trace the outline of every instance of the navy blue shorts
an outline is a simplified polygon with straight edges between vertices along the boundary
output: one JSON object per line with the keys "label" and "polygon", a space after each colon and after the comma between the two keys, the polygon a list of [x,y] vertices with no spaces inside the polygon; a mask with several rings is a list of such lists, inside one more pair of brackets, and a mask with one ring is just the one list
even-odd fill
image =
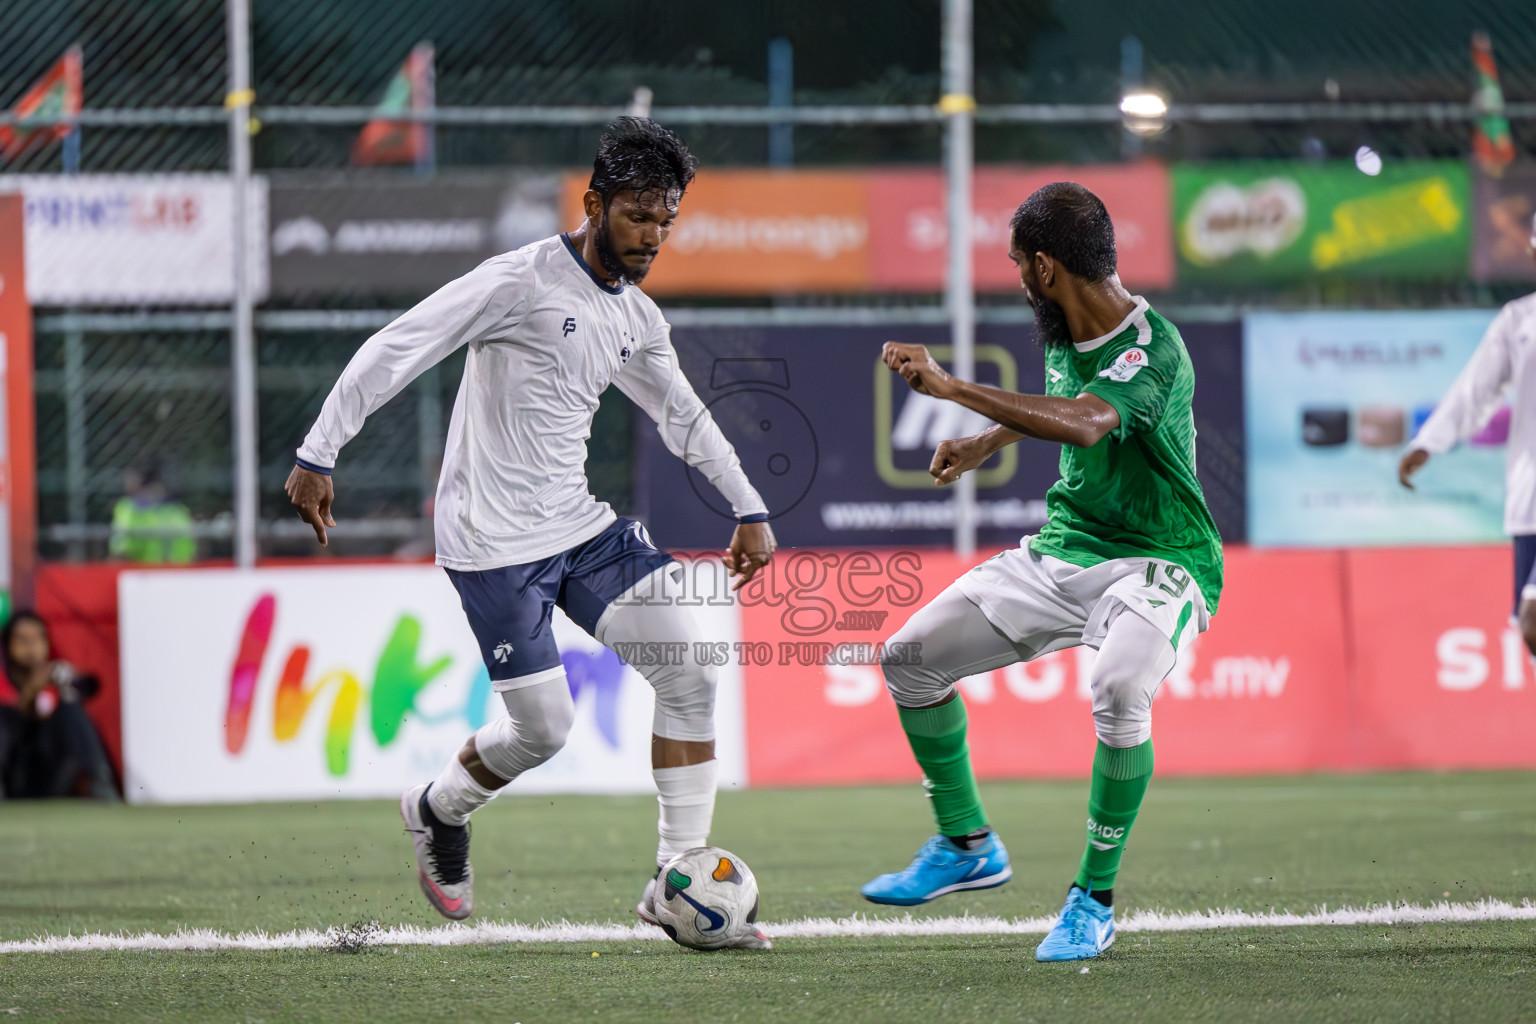
{"label": "navy blue shorts", "polygon": [[1516,535],[1514,539],[1515,569],[1514,578],[1514,613],[1518,615],[1522,597],[1522,592],[1526,586],[1536,586],[1536,546],[1536,535]]}
{"label": "navy blue shorts", "polygon": [[481,571],[445,570],[456,588],[496,689],[509,689],[542,681],[540,677],[561,667],[561,659],[552,628],[552,611],[556,606],[594,637],[600,618],[614,600],[658,570],[675,562],[670,555],[655,548],[641,523],[622,516],[599,535],[565,552],[534,562]]}

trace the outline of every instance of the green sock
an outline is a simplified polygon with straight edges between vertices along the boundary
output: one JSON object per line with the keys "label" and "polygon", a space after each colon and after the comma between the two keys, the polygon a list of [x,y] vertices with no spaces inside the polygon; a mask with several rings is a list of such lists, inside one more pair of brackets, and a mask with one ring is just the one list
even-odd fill
{"label": "green sock", "polygon": [[966,835],[988,825],[971,765],[966,739],[967,715],[962,698],[958,694],[944,705],[920,709],[898,708],[899,717],[916,760],[925,772],[928,791],[940,834],[955,837]]}
{"label": "green sock", "polygon": [[1135,821],[1153,771],[1153,743],[1149,740],[1132,748],[1112,748],[1099,741],[1094,758],[1087,827],[1087,843],[1075,880],[1077,887],[1099,891],[1113,889],[1127,837]]}

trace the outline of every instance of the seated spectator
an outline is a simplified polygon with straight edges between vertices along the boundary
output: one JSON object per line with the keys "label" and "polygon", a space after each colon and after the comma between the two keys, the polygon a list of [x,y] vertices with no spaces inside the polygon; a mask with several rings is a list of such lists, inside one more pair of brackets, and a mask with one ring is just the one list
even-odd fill
{"label": "seated spectator", "polygon": [[196,542],[192,532],[192,516],[187,506],[173,499],[163,481],[159,465],[151,462],[124,473],[124,495],[114,505],[110,549],[111,556],[143,563],[191,563],[196,556]]}
{"label": "seated spectator", "polygon": [[84,711],[83,701],[96,694],[100,683],[93,677],[80,675],[69,663],[53,659],[46,625],[34,612],[17,611],[0,631],[0,653],[7,676],[15,692],[14,703],[0,705],[0,798],[84,796],[104,800],[118,800],[112,767],[93,723]]}

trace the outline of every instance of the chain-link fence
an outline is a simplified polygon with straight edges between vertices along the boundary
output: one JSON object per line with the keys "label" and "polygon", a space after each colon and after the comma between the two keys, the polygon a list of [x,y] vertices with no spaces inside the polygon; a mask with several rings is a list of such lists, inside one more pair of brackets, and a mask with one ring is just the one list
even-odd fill
{"label": "chain-link fence", "polygon": [[[322,211],[362,182],[379,192],[427,183],[462,203],[483,191],[494,213],[433,212],[455,223],[490,222],[474,245],[510,248],[508,209],[555,209],[555,198],[507,199],[553,187],[526,170],[586,166],[603,119],[641,97],[674,115],[705,167],[764,165],[770,157],[768,43],[786,37],[793,45],[793,107],[792,162],[806,166],[936,166],[943,146],[939,94],[939,0],[780,1],[725,10],[711,0],[616,5],[602,0],[436,3],[425,0],[252,0],[255,171],[273,184],[268,210],[274,276],[257,325],[260,515],[264,554],[311,552],[281,493],[294,449],[344,363],[369,332],[430,289],[414,278],[386,286],[372,269],[355,270],[356,287],[275,257],[342,243]],[[1521,2],[1266,4],[1256,0],[1204,5],[980,1],[974,11],[978,161],[1113,163],[1134,152],[1161,160],[1346,158],[1364,143],[1393,158],[1466,158],[1470,135],[1467,38],[1477,28],[1494,38],[1517,150],[1536,149],[1536,7]],[[40,533],[44,557],[82,559],[111,554],[114,515],[167,494],[186,507],[198,558],[232,557],[231,329],[214,281],[204,294],[128,300],[67,291],[38,303],[36,375]],[[65,139],[37,136],[0,154],[2,175],[223,173],[228,167],[226,7],[222,0],[15,0],[0,7],[7,60],[0,68],[0,112],[15,107],[73,46],[81,52],[83,108]],[[420,553],[443,439],[463,356],[433,369],[380,411],[348,449],[334,553]],[[1409,306],[1491,304],[1516,288],[1457,277],[1427,281],[1353,280],[1323,285],[1180,285],[1161,302],[1211,319],[1262,305]],[[359,131],[415,46],[434,47],[431,161],[391,168],[352,167]],[[674,306],[755,307],[759,316],[838,316],[854,307],[884,309],[892,321],[932,319],[933,293],[673,299]],[[589,473],[598,496],[630,509],[633,428],[627,402],[614,398],[594,425]],[[218,218],[221,209],[89,196],[51,206],[58,217]],[[1174,102],[1164,131],[1130,141],[1115,103],[1133,75]],[[194,265],[228,259],[187,249]],[[1127,39],[1137,40],[1138,68],[1127,63]]]}

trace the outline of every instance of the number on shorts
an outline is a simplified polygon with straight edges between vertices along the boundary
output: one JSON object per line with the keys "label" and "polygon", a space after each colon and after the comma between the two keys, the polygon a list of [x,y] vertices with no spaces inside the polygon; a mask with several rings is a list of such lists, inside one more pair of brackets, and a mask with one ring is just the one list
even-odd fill
{"label": "number on shorts", "polygon": [[1161,565],[1162,573],[1167,582],[1156,582],[1159,563],[1149,562],[1146,577],[1146,587],[1154,586],[1176,599],[1181,598],[1191,582],[1189,574],[1179,566],[1169,563]]}

